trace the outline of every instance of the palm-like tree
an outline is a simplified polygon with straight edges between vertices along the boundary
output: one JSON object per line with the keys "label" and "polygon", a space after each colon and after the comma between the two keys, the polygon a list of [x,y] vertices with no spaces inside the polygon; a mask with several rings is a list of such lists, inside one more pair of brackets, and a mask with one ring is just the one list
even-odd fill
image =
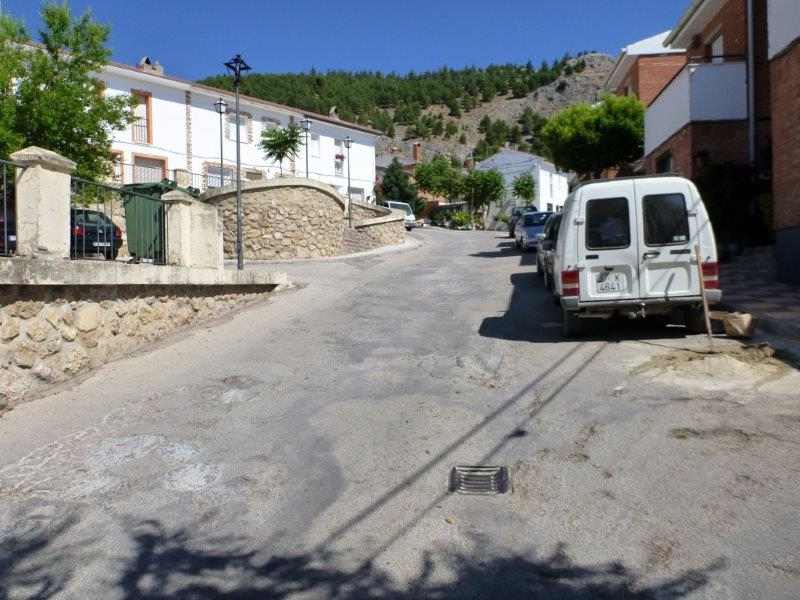
{"label": "palm-like tree", "polygon": [[282,164],[285,159],[296,157],[302,144],[301,135],[301,130],[296,124],[291,124],[287,127],[270,129],[262,132],[262,139],[259,146],[265,153],[266,159],[272,159],[278,162],[281,175],[282,175]]}

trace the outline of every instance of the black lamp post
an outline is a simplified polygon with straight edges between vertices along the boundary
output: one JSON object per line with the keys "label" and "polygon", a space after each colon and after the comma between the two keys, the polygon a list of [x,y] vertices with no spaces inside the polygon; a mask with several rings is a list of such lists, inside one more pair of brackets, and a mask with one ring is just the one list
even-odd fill
{"label": "black lamp post", "polygon": [[313,122],[307,117],[304,117],[301,121],[302,127],[305,134],[305,164],[306,178],[309,178],[309,133]]}
{"label": "black lamp post", "polygon": [[344,144],[347,151],[347,187],[348,209],[348,217],[349,225],[352,229],[352,213],[351,206],[352,202],[351,191],[351,180],[350,157],[350,151],[353,141],[349,134],[344,140]]}
{"label": "black lamp post", "polygon": [[223,187],[224,181],[224,144],[223,121],[223,117],[227,112],[227,104],[221,96],[218,101],[214,103],[214,106],[219,115],[220,135],[220,170],[219,175],[220,179],[219,188]]}
{"label": "black lamp post", "polygon": [[237,269],[242,270],[243,268],[242,210],[241,191],[241,179],[240,172],[241,168],[240,143],[240,135],[241,131],[240,122],[240,103],[239,90],[242,72],[252,70],[239,53],[224,65],[233,76],[235,96],[236,138],[236,207],[237,221],[236,225],[237,233],[236,241],[237,261]]}

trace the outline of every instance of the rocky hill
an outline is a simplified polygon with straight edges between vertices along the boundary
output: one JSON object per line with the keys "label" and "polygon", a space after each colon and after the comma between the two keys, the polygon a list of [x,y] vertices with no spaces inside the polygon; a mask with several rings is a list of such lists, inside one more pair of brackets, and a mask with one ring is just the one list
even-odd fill
{"label": "rocky hill", "polygon": [[[604,54],[586,54],[579,59],[585,62],[585,68],[579,72],[563,73],[554,81],[521,98],[515,98],[510,94],[498,96],[457,117],[450,117],[447,105],[433,105],[422,112],[433,116],[441,115],[445,122],[454,121],[458,128],[458,133],[445,140],[443,136],[424,138],[408,137],[409,127],[397,125],[394,137],[383,136],[378,140],[378,157],[392,155],[411,161],[413,144],[417,142],[421,144],[424,158],[429,158],[437,154],[457,157],[462,160],[470,155],[483,136],[479,131],[479,124],[487,115],[492,121],[503,120],[513,126],[527,107],[546,118],[566,107],[579,102],[594,102],[599,98],[604,84],[614,65],[614,58]],[[578,59],[572,59],[569,64],[575,65]]]}

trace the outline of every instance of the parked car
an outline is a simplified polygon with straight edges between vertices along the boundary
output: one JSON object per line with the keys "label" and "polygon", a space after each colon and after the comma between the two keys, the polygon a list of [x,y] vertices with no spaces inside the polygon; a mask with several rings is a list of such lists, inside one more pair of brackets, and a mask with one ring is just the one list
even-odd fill
{"label": "parked car", "polygon": [[10,256],[16,253],[16,229],[14,216],[10,214],[6,218],[2,212],[0,212],[0,256]]}
{"label": "parked car", "polygon": [[547,289],[552,289],[553,285],[553,257],[558,236],[559,229],[563,214],[553,214],[548,218],[543,231],[538,237],[537,246],[537,273],[543,278],[544,284]]}
{"label": "parked car", "polygon": [[408,203],[395,201],[386,201],[386,207],[399,210],[405,212],[404,223],[406,230],[410,231],[412,228],[417,227],[417,221],[412,208]]}
{"label": "parked car", "polygon": [[552,213],[548,212],[531,212],[523,214],[515,229],[516,233],[516,245],[519,250],[526,251],[536,248],[539,234],[543,232],[545,224]]}
{"label": "parked car", "polygon": [[100,254],[110,261],[117,258],[122,242],[122,233],[120,228],[104,213],[94,210],[72,207],[71,212],[70,240],[71,254],[73,258],[90,256]]}
{"label": "parked car", "polygon": [[715,238],[707,211],[695,185],[687,179],[671,176],[649,176],[592,182],[582,185],[567,199],[559,229],[553,261],[554,291],[562,307],[564,333],[568,336],[579,335],[583,318],[622,315],[632,318],[682,313],[688,330],[693,333],[704,331],[704,323],[700,277],[695,256],[695,246],[699,244],[702,275],[708,301],[713,304],[721,301]]}
{"label": "parked car", "polygon": [[522,215],[528,212],[536,212],[537,208],[532,205],[528,205],[530,206],[514,207],[512,210],[511,216],[509,220],[508,227],[509,238],[515,238],[516,233],[515,231],[516,225]]}

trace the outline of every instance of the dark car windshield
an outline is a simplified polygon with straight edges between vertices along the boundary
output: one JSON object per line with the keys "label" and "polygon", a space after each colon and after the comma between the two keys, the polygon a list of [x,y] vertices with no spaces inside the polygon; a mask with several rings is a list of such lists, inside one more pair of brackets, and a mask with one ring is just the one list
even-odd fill
{"label": "dark car windshield", "polygon": [[524,215],[524,226],[539,226],[544,225],[548,218],[550,217],[551,213],[544,212],[546,213],[536,213],[528,214]]}

